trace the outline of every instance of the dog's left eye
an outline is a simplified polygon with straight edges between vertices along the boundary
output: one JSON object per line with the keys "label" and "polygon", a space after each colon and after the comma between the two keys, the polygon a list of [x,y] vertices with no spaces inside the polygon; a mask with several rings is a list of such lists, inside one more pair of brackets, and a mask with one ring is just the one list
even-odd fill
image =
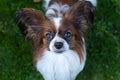
{"label": "dog's left eye", "polygon": [[64,37],[66,40],[70,40],[72,36],[72,33],[70,31],[66,31],[68,32],[65,32]]}
{"label": "dog's left eye", "polygon": [[51,41],[53,37],[51,32],[46,32],[45,34],[45,38],[50,41]]}

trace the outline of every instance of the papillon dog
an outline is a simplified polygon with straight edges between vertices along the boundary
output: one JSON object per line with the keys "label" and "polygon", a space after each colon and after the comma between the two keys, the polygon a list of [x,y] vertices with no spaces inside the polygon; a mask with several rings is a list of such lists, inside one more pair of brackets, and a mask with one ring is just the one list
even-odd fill
{"label": "papillon dog", "polygon": [[36,68],[41,74],[45,80],[75,80],[77,76],[83,69],[85,64],[86,58],[86,54],[85,41],[84,39],[86,31],[93,21],[95,8],[96,6],[97,1],[95,0],[44,0],[45,2],[45,7],[46,11],[45,14],[42,12],[38,10],[36,10],[32,8],[24,8],[17,12],[16,14],[17,24],[21,31],[32,45],[33,47],[33,52],[34,64]]}

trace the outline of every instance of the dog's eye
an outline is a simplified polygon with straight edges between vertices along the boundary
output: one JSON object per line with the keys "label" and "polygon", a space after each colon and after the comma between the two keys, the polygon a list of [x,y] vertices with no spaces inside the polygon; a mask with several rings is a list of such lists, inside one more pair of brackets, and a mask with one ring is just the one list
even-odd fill
{"label": "dog's eye", "polygon": [[51,32],[46,32],[45,34],[45,38],[50,41],[50,39],[51,41],[53,37]]}
{"label": "dog's eye", "polygon": [[66,31],[68,32],[65,32],[64,37],[66,40],[70,40],[72,36],[71,32],[70,31]]}

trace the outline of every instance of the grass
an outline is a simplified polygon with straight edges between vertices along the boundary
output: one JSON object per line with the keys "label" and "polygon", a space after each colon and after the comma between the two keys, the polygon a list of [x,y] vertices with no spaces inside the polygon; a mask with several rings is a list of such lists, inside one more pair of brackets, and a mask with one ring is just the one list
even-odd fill
{"label": "grass", "polygon": [[[98,5],[96,9],[94,24],[92,25],[88,31],[88,34],[86,38],[87,54],[87,59],[85,67],[83,71],[79,75],[76,80],[120,80],[120,0],[98,0]],[[0,80],[43,80],[39,73],[38,73],[33,65],[32,60],[32,50],[31,46],[27,43],[17,27],[14,20],[15,12],[20,9],[24,7],[31,7],[37,9],[43,10],[42,3],[33,3],[32,0],[1,0],[0,5],[0,53]]]}

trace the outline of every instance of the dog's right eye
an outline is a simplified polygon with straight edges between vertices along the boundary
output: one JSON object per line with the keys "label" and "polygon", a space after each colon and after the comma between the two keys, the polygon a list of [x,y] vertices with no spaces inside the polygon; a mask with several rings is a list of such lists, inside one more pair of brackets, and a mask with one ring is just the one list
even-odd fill
{"label": "dog's right eye", "polygon": [[51,41],[53,37],[51,32],[46,32],[45,34],[45,38],[50,41]]}

